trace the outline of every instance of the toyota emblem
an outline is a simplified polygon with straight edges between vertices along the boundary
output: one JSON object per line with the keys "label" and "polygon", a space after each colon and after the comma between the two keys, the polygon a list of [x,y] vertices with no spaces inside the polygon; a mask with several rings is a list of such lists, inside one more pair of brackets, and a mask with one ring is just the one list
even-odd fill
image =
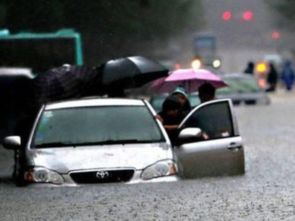
{"label": "toyota emblem", "polygon": [[103,179],[109,177],[110,175],[108,171],[98,171],[96,174],[96,178],[101,179]]}

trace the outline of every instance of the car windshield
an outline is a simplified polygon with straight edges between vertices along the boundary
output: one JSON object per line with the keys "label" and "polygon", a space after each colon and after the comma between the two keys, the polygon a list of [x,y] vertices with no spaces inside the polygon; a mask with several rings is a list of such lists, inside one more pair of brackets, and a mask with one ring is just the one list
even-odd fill
{"label": "car windshield", "polygon": [[144,143],[147,142],[158,142],[164,139],[161,132],[152,115],[145,106],[107,106],[103,107],[88,107],[72,108],[44,111],[37,126],[34,137],[34,147],[39,148],[69,146],[85,145],[106,144]]}

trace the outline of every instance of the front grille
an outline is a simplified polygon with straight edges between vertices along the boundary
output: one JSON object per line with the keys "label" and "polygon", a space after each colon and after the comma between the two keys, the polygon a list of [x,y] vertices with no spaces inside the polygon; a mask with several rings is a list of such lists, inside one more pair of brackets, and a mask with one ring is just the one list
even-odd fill
{"label": "front grille", "polygon": [[99,183],[121,182],[128,182],[132,177],[134,173],[134,170],[106,170],[100,171],[102,170],[97,171],[77,172],[72,172],[70,175],[74,182],[80,184]]}

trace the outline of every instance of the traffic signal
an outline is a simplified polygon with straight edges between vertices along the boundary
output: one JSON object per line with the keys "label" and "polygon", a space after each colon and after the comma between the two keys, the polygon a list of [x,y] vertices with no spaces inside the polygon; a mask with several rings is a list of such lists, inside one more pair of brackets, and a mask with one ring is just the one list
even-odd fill
{"label": "traffic signal", "polygon": [[229,11],[224,11],[222,14],[222,18],[224,21],[228,21],[231,20],[232,16],[232,13]]}
{"label": "traffic signal", "polygon": [[277,40],[281,38],[281,36],[280,32],[276,31],[273,31],[271,35],[271,36],[273,40]]}
{"label": "traffic signal", "polygon": [[242,17],[244,21],[249,21],[253,20],[253,18],[254,16],[252,11],[248,10],[243,12],[243,16]]}

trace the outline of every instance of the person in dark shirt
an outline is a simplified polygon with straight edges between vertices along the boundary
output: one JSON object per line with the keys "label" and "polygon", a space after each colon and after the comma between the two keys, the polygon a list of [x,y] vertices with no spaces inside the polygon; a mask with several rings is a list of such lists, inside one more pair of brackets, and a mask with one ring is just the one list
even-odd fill
{"label": "person in dark shirt", "polygon": [[205,83],[201,85],[198,90],[199,96],[201,103],[202,103],[215,99],[215,93],[216,89],[215,88],[212,84],[208,83]]}
{"label": "person in dark shirt", "polygon": [[244,71],[245,74],[248,74],[253,75],[254,73],[254,66],[255,68],[254,62],[250,61],[249,61],[245,70]]}
{"label": "person in dark shirt", "polygon": [[172,93],[171,95],[177,97],[180,104],[181,105],[180,110],[180,114],[182,119],[184,119],[191,110],[191,104],[189,100],[189,98],[184,88],[182,87],[177,87]]}
{"label": "person in dark shirt", "polygon": [[265,90],[268,92],[274,92],[276,89],[277,84],[278,80],[278,72],[277,72],[275,67],[273,63],[270,63],[269,66],[269,70],[267,76],[267,81],[269,85],[269,87]]}
{"label": "person in dark shirt", "polygon": [[163,103],[161,112],[158,113],[158,118],[162,123],[172,143],[173,144],[174,144],[178,134],[178,127],[182,120],[181,111],[180,113],[181,105],[177,97],[173,95],[169,95],[165,100]]}

